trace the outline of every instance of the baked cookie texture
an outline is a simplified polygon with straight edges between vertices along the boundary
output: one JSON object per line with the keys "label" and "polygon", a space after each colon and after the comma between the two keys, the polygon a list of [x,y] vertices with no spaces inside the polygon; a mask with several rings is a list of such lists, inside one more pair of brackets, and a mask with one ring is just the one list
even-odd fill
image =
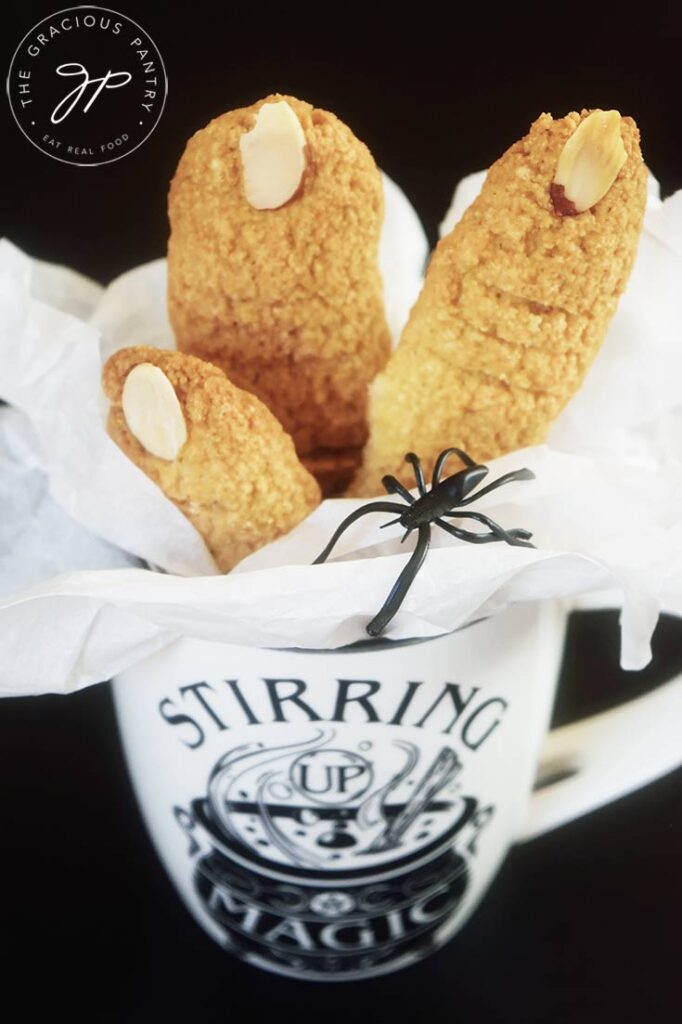
{"label": "baked cookie texture", "polygon": [[[178,348],[220,366],[237,386],[258,395],[292,436],[299,454],[329,466],[336,451],[344,451],[338,461],[348,464],[347,450],[360,449],[367,437],[366,412],[368,384],[390,356],[390,337],[385,318],[378,254],[383,217],[383,190],[380,174],[369,151],[336,116],[290,96],[272,95],[246,108],[223,114],[191,138],[179,163],[169,194],[168,303]],[[253,129],[262,106],[285,101],[296,115],[305,135],[305,169],[298,192],[279,209],[255,209],[247,199],[239,139]]]}
{"label": "baked cookie texture", "polygon": [[[258,398],[234,386],[220,369],[197,358],[180,353],[136,345],[116,352],[103,368],[103,388],[111,403],[107,432],[131,460],[153,480],[198,529],[221,570],[228,571],[245,556],[292,529],[310,513],[321,500],[318,484],[299,462],[291,438]],[[173,461],[151,455],[130,431],[122,405],[123,389],[130,371],[141,364],[152,364],[164,373],[180,401],[188,438]]]}
{"label": "baked cookie texture", "polygon": [[550,424],[579,387],[598,350],[627,281],[634,260],[645,207],[647,173],[640,150],[638,128],[631,118],[621,118],[620,128],[626,159],[612,186],[591,209],[571,217],[557,214],[549,191],[563,146],[590,110],[557,119],[542,113],[525,137],[514,145],[491,167],[480,195],[433,253],[423,287],[395,353],[370,388],[370,437],[350,493],[363,496],[382,493],[381,477],[389,472],[413,487],[412,469],[403,462],[406,452],[416,451],[429,471],[441,449],[456,445],[481,462],[519,448],[543,442]]}

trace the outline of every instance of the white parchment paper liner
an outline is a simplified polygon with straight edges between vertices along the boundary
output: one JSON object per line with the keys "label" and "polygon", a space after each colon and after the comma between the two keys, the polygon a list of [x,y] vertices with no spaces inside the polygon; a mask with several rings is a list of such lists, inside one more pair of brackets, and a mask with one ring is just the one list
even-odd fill
{"label": "white parchment paper liner", "polygon": [[[117,546],[167,570],[169,575],[137,569],[71,572],[0,600],[0,693],[66,692],[105,679],[181,636],[270,647],[334,648],[365,638],[364,626],[380,607],[410,552],[399,544],[400,528],[378,531],[381,517],[364,518],[339,542],[337,560],[321,566],[309,565],[340,520],[362,501],[326,501],[292,533],[249,557],[230,576],[220,577],[199,535],[167,499],[108,439],[99,382],[102,358],[123,344],[173,344],[165,309],[165,263],[159,260],[124,275],[103,291],[64,268],[44,267],[4,242],[0,247],[0,397],[23,410],[33,425],[53,496],[73,518]],[[490,463],[490,479],[523,465],[535,470],[537,481],[510,485],[482,499],[479,507],[506,525],[533,529],[538,549],[462,545],[434,528],[432,551],[386,635],[393,639],[438,635],[519,601],[567,598],[622,606],[622,665],[639,669],[650,657],[649,640],[661,608],[682,614],[682,348],[676,340],[682,315],[682,192],[662,204],[653,183],[637,265],[601,353],[584,386],[552,428],[549,445],[514,453]],[[396,335],[417,292],[424,251],[423,236],[416,217],[400,192],[386,187],[392,233],[385,232],[382,263],[393,330]],[[481,175],[464,180],[453,201],[456,217],[480,187]]]}

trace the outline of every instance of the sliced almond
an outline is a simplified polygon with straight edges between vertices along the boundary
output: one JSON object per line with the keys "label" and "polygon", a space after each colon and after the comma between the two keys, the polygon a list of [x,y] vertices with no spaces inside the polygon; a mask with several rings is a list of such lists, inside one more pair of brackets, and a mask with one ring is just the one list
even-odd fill
{"label": "sliced almond", "polygon": [[560,215],[576,215],[593,207],[610,189],[627,158],[620,131],[621,116],[617,110],[602,111],[596,110],[582,121],[563,147],[550,191],[556,213]]}
{"label": "sliced almond", "polygon": [[180,403],[171,383],[161,369],[150,363],[141,363],[134,367],[127,376],[122,393],[122,410],[129,430],[147,452],[159,458],[170,461],[174,460],[187,439],[187,429]]}
{"label": "sliced almond", "polygon": [[273,102],[261,105],[252,130],[243,134],[239,142],[246,198],[250,205],[259,210],[271,210],[280,208],[294,197],[301,186],[306,164],[306,139],[299,119],[286,101]]}

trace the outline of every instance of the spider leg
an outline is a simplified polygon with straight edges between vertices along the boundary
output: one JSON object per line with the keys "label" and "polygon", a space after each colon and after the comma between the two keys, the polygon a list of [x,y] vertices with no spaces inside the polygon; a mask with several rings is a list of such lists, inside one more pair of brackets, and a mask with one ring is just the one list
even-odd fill
{"label": "spider leg", "polygon": [[454,511],[445,514],[447,518],[464,518],[473,519],[483,523],[489,527],[491,531],[501,540],[513,546],[535,547],[529,541],[532,535],[530,532],[524,529],[516,529],[506,530],[490,518],[479,512],[458,512]]}
{"label": "spider leg", "polygon": [[[520,541],[529,541],[533,534],[529,531],[522,528],[513,528],[505,531],[511,536]],[[536,547],[532,544],[528,544],[529,547]]]}
{"label": "spider leg", "polygon": [[410,504],[414,503],[416,499],[411,494],[408,489],[403,486],[394,476],[387,475],[382,478],[382,483],[388,494],[398,494],[405,499],[404,500]]}
{"label": "spider leg", "polygon": [[455,527],[446,523],[441,519],[437,519],[433,521],[449,534],[459,539],[472,543],[488,543],[498,541],[502,539],[494,533],[476,533]]}
{"label": "spider leg", "polygon": [[468,467],[472,467],[476,465],[475,461],[464,451],[455,447],[451,447],[440,453],[434,467],[432,479],[432,488],[436,487],[440,480],[442,471],[447,460],[452,454],[456,454],[461,461]]}
{"label": "spider leg", "polygon": [[382,524],[380,528],[382,529],[387,528],[400,522],[400,521],[402,517],[397,517],[397,518],[387,522],[387,523]]}
{"label": "spider leg", "polygon": [[312,564],[319,564],[325,561],[344,531],[357,520],[364,515],[376,512],[402,512],[404,508],[395,502],[376,501],[363,506],[349,514],[338,527],[331,539],[324,549]]}
{"label": "spider leg", "polygon": [[426,495],[427,492],[425,480],[423,471],[419,457],[414,452],[409,452],[405,457],[405,461],[410,463],[413,468],[419,492],[422,497]]}
{"label": "spider leg", "polygon": [[430,537],[430,524],[423,524],[418,527],[419,535],[418,540],[412,555],[396,581],[381,609],[365,628],[369,636],[377,636],[381,634],[398,610],[425,559],[429,547]]}
{"label": "spider leg", "polygon": [[506,474],[482,488],[477,492],[458,503],[461,507],[469,504],[486,494],[508,483],[515,481],[535,480],[535,474],[529,469],[524,468]]}

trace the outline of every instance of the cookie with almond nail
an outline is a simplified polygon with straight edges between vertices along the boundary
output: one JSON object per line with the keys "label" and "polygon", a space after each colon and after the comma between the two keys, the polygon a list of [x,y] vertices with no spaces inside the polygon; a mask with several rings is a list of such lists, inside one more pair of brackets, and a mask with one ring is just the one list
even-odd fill
{"label": "cookie with almond nail", "polygon": [[646,174],[634,121],[614,111],[584,111],[555,120],[547,113],[491,167],[481,192],[449,235],[440,241],[430,261],[424,285],[396,351],[370,388],[370,436],[351,493],[361,496],[382,493],[381,478],[390,473],[412,486],[411,468],[404,463],[405,452],[415,451],[429,471],[440,450],[456,445],[479,462],[544,441],[549,427],[581,384],[603,340],[634,261],[646,202]]}
{"label": "cookie with almond nail", "polygon": [[310,513],[320,501],[319,486],[299,461],[291,438],[259,399],[233,385],[219,368],[186,354],[138,345],[118,351],[107,362],[103,370],[103,388],[111,403],[107,427],[110,435],[128,457],[159,486],[200,532],[219,567],[226,572],[245,556],[292,529]]}
{"label": "cookie with almond nail", "polygon": [[169,194],[168,299],[170,316],[179,349],[219,365],[236,385],[258,395],[292,436],[300,456],[311,457],[311,466],[322,465],[324,477],[348,474],[349,450],[359,452],[367,436],[366,413],[367,386],[389,357],[390,344],[378,258],[383,216],[383,188],[379,171],[367,147],[336,116],[290,96],[271,95],[253,105],[221,115],[191,138],[178,166]]}

